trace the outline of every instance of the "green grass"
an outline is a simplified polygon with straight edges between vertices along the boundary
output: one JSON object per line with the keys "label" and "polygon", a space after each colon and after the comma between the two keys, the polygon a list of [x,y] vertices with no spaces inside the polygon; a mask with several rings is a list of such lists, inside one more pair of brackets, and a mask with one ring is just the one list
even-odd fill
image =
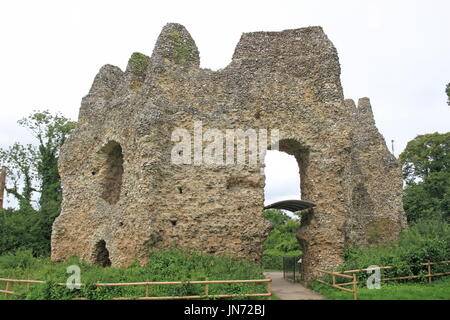
{"label": "green grass", "polygon": [[[150,290],[152,296],[169,296],[204,295],[204,284],[187,284],[188,280],[231,280],[264,279],[261,266],[246,260],[223,256],[219,257],[193,252],[185,252],[177,250],[165,250],[149,254],[149,263],[145,266],[140,266],[136,263],[127,268],[101,267],[88,264],[80,261],[75,257],[61,263],[51,263],[48,258],[32,258],[30,252],[22,251],[15,254],[9,254],[0,257],[0,277],[22,279],[45,280],[47,284],[33,284],[28,292],[25,284],[14,284],[13,291],[23,294],[18,299],[44,299],[48,300],[69,299],[80,297],[91,299],[109,299],[115,297],[140,297],[145,296],[145,286],[109,287],[96,287],[92,285],[96,282],[103,282],[182,281],[187,283],[180,285],[164,285],[152,286]],[[264,283],[209,284],[209,295],[222,294],[265,293],[268,286]],[[87,285],[78,290],[69,290],[65,287],[56,285],[57,282],[65,283],[70,274],[66,272],[69,265],[78,265],[81,270],[81,282]],[[6,288],[2,282],[1,289]],[[5,298],[1,293],[0,300]]]}
{"label": "green grass", "polygon": [[[430,284],[422,282],[409,282],[402,283],[392,282],[382,283],[380,289],[369,289],[366,287],[358,287],[358,296],[359,300],[450,300],[450,277],[443,278],[436,279]],[[354,295],[316,282],[312,284],[312,288],[330,300],[352,300]]]}

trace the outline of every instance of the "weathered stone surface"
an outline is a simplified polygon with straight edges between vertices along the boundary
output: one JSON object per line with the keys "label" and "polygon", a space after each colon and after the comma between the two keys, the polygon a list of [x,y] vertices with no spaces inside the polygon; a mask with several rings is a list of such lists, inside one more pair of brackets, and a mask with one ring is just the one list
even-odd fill
{"label": "weathered stone surface", "polygon": [[340,67],[336,49],[319,26],[279,32],[259,32],[243,34],[236,48],[232,62],[225,68],[215,72],[199,68],[199,54],[194,41],[184,27],[178,24],[169,24],[164,27],[151,57],[133,53],[125,72],[108,65],[101,68],[88,95],[83,98],[77,128],[61,149],[59,168],[63,186],[62,212],[54,223],[52,238],[52,260],[57,261],[76,255],[90,262],[106,265],[126,266],[136,258],[145,264],[148,251],[168,247],[192,248],[215,254],[225,253],[257,261],[261,258],[262,244],[272,226],[263,218],[264,184],[263,165],[197,165],[175,164],[171,163],[172,133],[177,127],[193,131],[194,121],[202,121],[204,129],[278,129],[280,133],[280,150],[295,155],[300,167],[302,199],[313,201],[318,205],[306,215],[297,236],[305,251],[304,259],[306,278],[314,277],[314,267],[331,268],[343,262],[343,246],[349,242],[369,245],[396,238],[400,230],[406,226],[402,205],[402,180],[399,166],[376,127],[368,98],[361,99],[357,108],[352,101],[344,99],[340,81]]}

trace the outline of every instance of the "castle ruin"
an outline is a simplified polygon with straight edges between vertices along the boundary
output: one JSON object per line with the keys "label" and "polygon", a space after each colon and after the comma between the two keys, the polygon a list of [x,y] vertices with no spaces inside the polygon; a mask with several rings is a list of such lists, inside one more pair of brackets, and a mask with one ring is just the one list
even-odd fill
{"label": "castle ruin", "polygon": [[295,156],[300,168],[301,198],[317,204],[304,215],[297,235],[304,252],[304,271],[307,279],[316,276],[315,268],[333,268],[343,262],[343,249],[348,244],[373,245],[395,240],[406,225],[402,204],[402,178],[399,163],[389,151],[383,137],[376,128],[369,99],[361,98],[357,104],[344,98],[340,80],[340,66],[336,49],[319,26],[278,32],[255,32],[243,34],[236,48],[231,62],[226,68],[216,71],[200,68],[199,53],[194,41],[184,27],[178,24],[167,24],[161,32],[151,57],[136,53],[132,55],[125,71],[111,65],[105,65],[98,73],[87,96],[83,98],[76,128],[60,151],[59,168],[63,189],[62,212],[54,222],[52,237],[52,261],[61,261],[75,254],[88,262],[102,265],[127,266],[136,258],[145,264],[149,251],[168,247],[191,248],[213,254],[227,254],[256,261],[260,261],[263,243],[272,227],[264,218],[264,161],[258,163],[205,165],[172,162],[173,132],[181,127],[193,133],[195,124],[201,122],[203,130],[262,129],[279,131],[279,150]]}

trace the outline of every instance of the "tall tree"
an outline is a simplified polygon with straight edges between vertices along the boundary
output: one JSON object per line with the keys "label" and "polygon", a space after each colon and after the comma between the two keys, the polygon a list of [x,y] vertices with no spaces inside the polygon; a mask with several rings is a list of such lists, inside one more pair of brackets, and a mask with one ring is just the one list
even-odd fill
{"label": "tall tree", "polygon": [[[59,214],[61,201],[61,191],[60,178],[57,167],[60,148],[76,124],[58,113],[53,115],[48,111],[34,111],[29,117],[19,120],[19,124],[29,129],[37,141],[36,145],[23,145],[16,143],[8,149],[0,151],[0,163],[9,169],[7,192],[13,195],[19,202],[19,214],[33,213],[34,218],[22,221],[34,221],[28,228],[28,231],[35,236],[33,241],[39,241],[37,245],[32,246],[38,248],[39,253],[48,251],[50,247],[51,228],[55,217]],[[37,213],[32,207],[33,199],[37,198],[33,193],[40,193]]]}
{"label": "tall tree", "polygon": [[29,144],[24,146],[18,143],[15,143],[7,149],[0,149],[0,164],[7,168],[8,179],[7,180],[6,192],[13,195],[17,200],[19,204],[19,208],[23,209],[32,207],[32,203],[33,193],[38,191],[36,185],[36,174],[35,165],[37,160],[36,153],[36,148],[32,145]]}
{"label": "tall tree", "polygon": [[435,217],[450,219],[450,132],[443,134],[436,133],[430,134],[420,135],[408,143],[404,151],[400,156],[400,162],[402,163],[403,175],[406,184],[404,198],[404,208],[409,222],[422,218]]}
{"label": "tall tree", "polygon": [[40,226],[43,237],[50,243],[51,229],[54,220],[59,213],[61,201],[62,200],[60,178],[58,171],[58,160],[59,150],[76,124],[60,114],[53,114],[47,111],[36,111],[28,117],[19,120],[19,124],[30,129],[33,135],[38,141],[35,166],[38,179],[40,183],[40,196],[39,200],[40,222]]}

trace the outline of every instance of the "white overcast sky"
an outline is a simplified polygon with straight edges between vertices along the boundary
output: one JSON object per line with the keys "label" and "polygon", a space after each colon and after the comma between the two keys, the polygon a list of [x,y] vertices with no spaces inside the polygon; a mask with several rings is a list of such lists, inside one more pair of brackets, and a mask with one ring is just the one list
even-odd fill
{"label": "white overcast sky", "polygon": [[[338,50],[342,72],[342,82],[346,98],[370,97],[377,125],[390,147],[391,140],[395,140],[395,155],[399,154],[410,140],[419,134],[450,131],[450,107],[446,103],[445,86],[450,80],[450,0],[332,1],[231,1],[94,1],[24,1],[0,1],[0,147],[6,147],[15,141],[32,142],[29,133],[17,125],[17,120],[28,115],[35,109],[47,109],[60,112],[76,121],[81,99],[87,93],[96,74],[103,64],[113,64],[124,70],[131,53],[137,51],[150,55],[162,27],[169,22],[182,23],[192,35],[199,49],[202,67],[216,70],[224,67],[230,62],[235,46],[243,32],[260,31],[276,31],[317,25],[321,25]],[[271,186],[266,191],[266,202],[296,195],[298,186],[297,168],[294,159],[268,153],[267,183]]]}

